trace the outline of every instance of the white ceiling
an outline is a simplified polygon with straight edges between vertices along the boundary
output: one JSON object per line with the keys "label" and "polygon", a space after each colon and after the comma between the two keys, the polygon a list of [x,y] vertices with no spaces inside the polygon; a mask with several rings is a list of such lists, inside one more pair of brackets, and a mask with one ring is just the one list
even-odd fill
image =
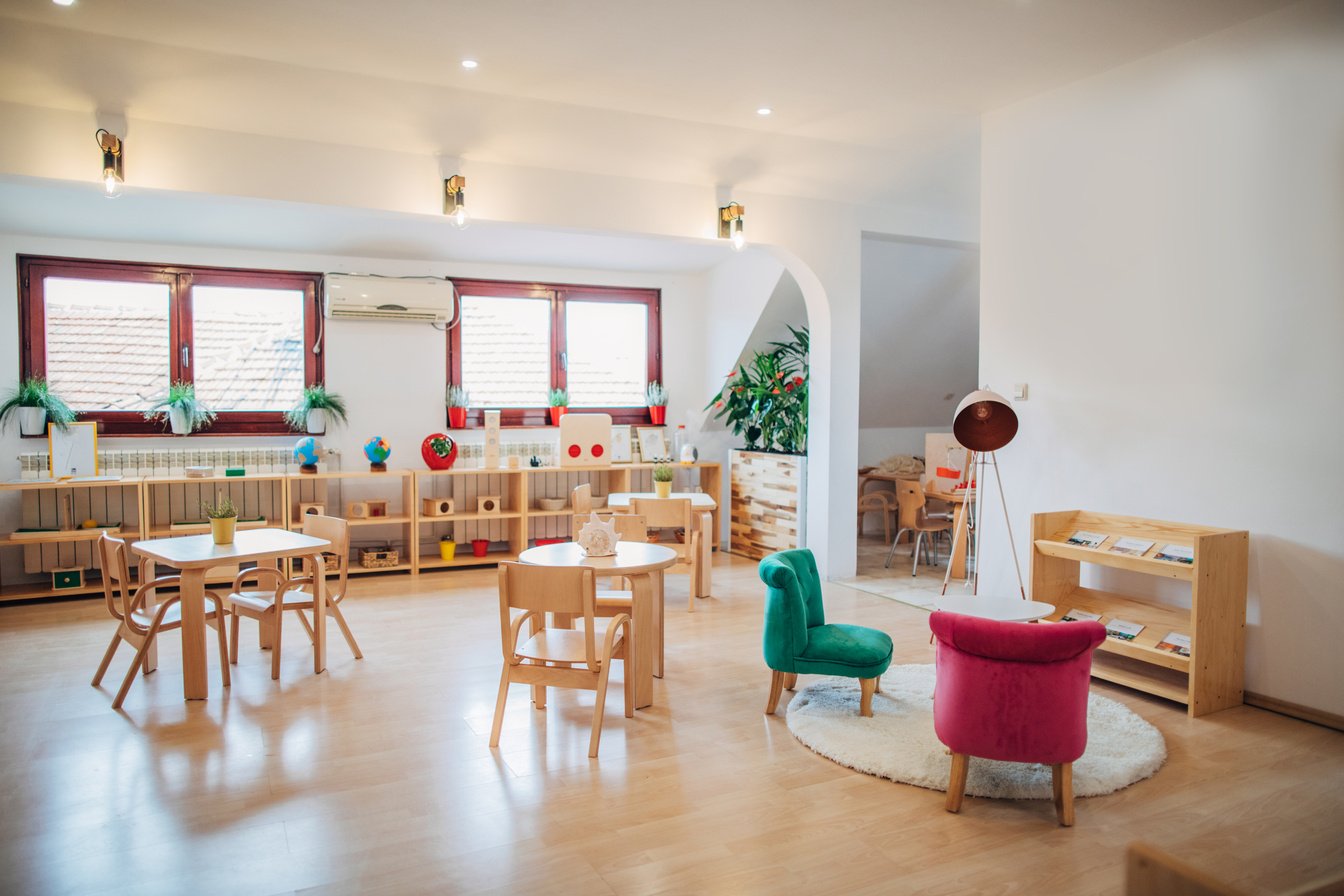
{"label": "white ceiling", "polygon": [[[366,0],[235,0],[220,4],[166,0],[79,0],[68,9],[44,0],[0,0],[0,100],[56,108],[121,113],[139,119],[515,164],[807,195],[861,195],[868,201],[977,202],[978,119],[982,113],[1284,5],[1283,0],[839,0],[824,5],[800,0],[683,0],[675,4],[613,0],[454,2],[428,0],[371,3]],[[468,54],[481,62],[473,73],[458,64]],[[774,107],[769,119],[754,114],[760,104]]]}

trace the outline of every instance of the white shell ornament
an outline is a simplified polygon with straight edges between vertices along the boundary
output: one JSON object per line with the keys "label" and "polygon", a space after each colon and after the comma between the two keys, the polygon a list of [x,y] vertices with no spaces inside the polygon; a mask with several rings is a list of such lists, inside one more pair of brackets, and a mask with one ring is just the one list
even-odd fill
{"label": "white shell ornament", "polygon": [[577,536],[576,541],[585,554],[591,557],[615,555],[618,539],[614,521],[603,522],[595,513],[590,515],[590,520],[582,526]]}

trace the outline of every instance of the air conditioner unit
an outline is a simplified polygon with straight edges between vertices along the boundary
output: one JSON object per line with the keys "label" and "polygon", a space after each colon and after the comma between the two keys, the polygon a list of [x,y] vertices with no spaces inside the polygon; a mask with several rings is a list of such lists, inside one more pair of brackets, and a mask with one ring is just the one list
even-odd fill
{"label": "air conditioner unit", "polygon": [[324,305],[326,317],[336,319],[423,321],[447,323],[453,319],[455,306],[453,283],[445,279],[432,277],[389,277],[366,275],[329,273],[324,276]]}

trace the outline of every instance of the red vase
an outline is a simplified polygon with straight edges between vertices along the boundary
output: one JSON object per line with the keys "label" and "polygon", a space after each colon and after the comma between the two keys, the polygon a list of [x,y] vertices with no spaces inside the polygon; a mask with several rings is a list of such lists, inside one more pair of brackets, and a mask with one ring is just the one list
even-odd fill
{"label": "red vase", "polygon": [[651,422],[654,425],[665,425],[666,406],[648,406]]}
{"label": "red vase", "polygon": [[444,433],[432,433],[423,440],[421,450],[422,458],[431,470],[445,470],[451,468],[456,459],[458,452],[458,447],[455,441]]}
{"label": "red vase", "polygon": [[563,406],[553,406],[549,408],[551,426],[558,426],[560,422],[560,418],[568,411],[568,408]]}
{"label": "red vase", "polygon": [[448,407],[448,419],[450,427],[456,429],[462,429],[466,427],[467,413],[467,408],[461,407]]}
{"label": "red vase", "polygon": [[486,557],[489,546],[489,541],[485,539],[472,539],[471,544],[474,557]]}

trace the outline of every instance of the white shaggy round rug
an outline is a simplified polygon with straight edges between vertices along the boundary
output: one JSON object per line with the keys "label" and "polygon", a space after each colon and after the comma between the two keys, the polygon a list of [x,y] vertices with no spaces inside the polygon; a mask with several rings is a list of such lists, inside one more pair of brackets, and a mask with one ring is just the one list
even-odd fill
{"label": "white shaggy round rug", "polygon": [[[933,720],[934,665],[904,665],[891,667],[881,678],[882,693],[874,695],[872,719],[858,716],[860,691],[857,680],[826,677],[797,692],[787,709],[787,725],[800,742],[819,754],[860,772],[945,792],[950,774],[950,756],[935,734]],[[1110,793],[1153,775],[1166,760],[1166,747],[1161,732],[1119,703],[1094,693],[1089,696],[1087,745],[1084,755],[1073,764],[1074,796],[1085,797]],[[1052,799],[1050,766],[972,758],[965,791],[968,795],[1012,799]]]}

